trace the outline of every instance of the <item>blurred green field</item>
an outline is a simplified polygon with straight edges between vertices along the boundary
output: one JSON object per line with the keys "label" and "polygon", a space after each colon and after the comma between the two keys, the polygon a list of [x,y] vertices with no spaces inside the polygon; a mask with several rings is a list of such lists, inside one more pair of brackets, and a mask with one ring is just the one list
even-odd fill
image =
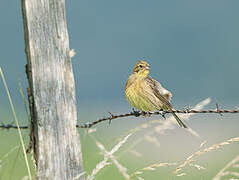
{"label": "blurred green field", "polygon": [[[201,138],[194,137],[183,129],[176,127],[171,130],[166,130],[163,134],[153,132],[158,123],[154,124],[150,127],[144,128],[134,132],[124,145],[113,156],[126,168],[129,175],[137,171],[144,172],[138,175],[144,179],[150,180],[167,179],[181,179],[185,180],[198,179],[204,179],[202,180],[212,179],[225,165],[239,154],[239,143],[233,143],[213,152],[209,152],[196,158],[196,162],[192,162],[205,168],[200,170],[194,167],[187,166],[179,173],[186,173],[186,175],[179,177],[172,173],[179,164],[180,164],[189,156],[200,149],[200,144],[204,141],[208,141],[201,149],[208,147],[213,144],[222,142],[233,137],[238,137],[238,115],[227,115],[223,117],[216,115],[200,115],[191,118],[187,124],[199,133]],[[109,151],[117,144],[119,140],[131,132],[136,127],[140,127],[140,124],[148,122],[153,119],[158,119],[159,117],[155,116],[151,118],[130,118],[115,120],[109,126],[108,121],[97,126],[96,132],[88,133],[86,130],[80,129],[82,147],[84,164],[84,168],[86,175],[90,174],[97,164],[102,161],[104,156],[96,145],[96,141],[100,142]],[[17,130],[4,130],[0,129],[0,180],[18,180],[27,175],[27,170],[18,135]],[[109,160],[111,164],[106,166],[96,175],[95,179],[100,180],[118,180],[125,179],[114,164]],[[155,170],[140,170],[150,165],[159,163],[177,163],[177,165],[166,167],[156,167]],[[28,145],[28,130],[22,130],[26,146]],[[34,176],[34,170],[31,155],[27,155],[31,166],[32,175]],[[152,142],[149,137],[156,138]],[[138,179],[136,176],[131,179]],[[225,176],[226,180],[230,176]]]}

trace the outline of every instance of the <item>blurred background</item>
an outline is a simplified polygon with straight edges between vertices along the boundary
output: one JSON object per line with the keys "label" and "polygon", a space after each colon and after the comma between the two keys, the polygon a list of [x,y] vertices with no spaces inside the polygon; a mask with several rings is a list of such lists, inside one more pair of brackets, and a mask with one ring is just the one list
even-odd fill
{"label": "blurred background", "polygon": [[[235,0],[228,1],[220,0],[205,1],[177,0],[167,1],[157,0],[105,1],[87,0],[71,0],[66,2],[67,22],[71,49],[75,49],[76,53],[72,60],[76,84],[76,91],[78,106],[79,123],[90,122],[102,117],[109,116],[108,112],[115,114],[130,112],[131,108],[124,98],[124,87],[127,79],[136,61],[140,59],[147,60],[151,66],[151,76],[159,81],[173,93],[172,103],[176,109],[191,108],[206,98],[210,97],[212,102],[203,109],[215,108],[215,103],[219,104],[220,108],[233,109],[239,104],[238,94],[239,90],[238,76],[239,62],[239,10],[239,1]],[[175,126],[175,129],[166,131],[162,134],[151,134],[160,144],[150,143],[145,137],[154,127],[144,129],[129,139],[129,143],[138,142],[130,149],[138,152],[143,156],[137,157],[129,153],[129,144],[125,145],[124,154],[118,156],[118,160],[126,166],[130,172],[156,162],[180,162],[199,149],[199,145],[204,141],[209,145],[221,142],[238,135],[239,115],[198,115],[191,116],[187,124],[199,134],[201,138],[194,137],[189,133]],[[2,0],[0,8],[0,50],[0,64],[3,70],[15,105],[20,123],[24,125],[28,123],[22,98],[19,92],[18,77],[22,81],[25,97],[27,84],[25,69],[26,62],[20,1],[12,1]],[[231,160],[238,154],[239,145],[230,145],[224,149],[201,158],[205,170],[198,170],[188,167],[189,173],[178,179],[191,179],[198,176],[202,179],[210,179]],[[98,126],[94,136],[110,150],[117,142],[118,138],[126,134],[129,130],[158,117],[150,118],[126,118],[113,121],[110,126],[105,122]],[[0,160],[0,179],[18,179],[27,174],[22,153],[17,147],[2,165]],[[85,169],[89,173],[102,158],[93,140],[83,130],[79,130],[81,134]],[[16,130],[0,130],[0,158],[19,144]],[[13,118],[7,96],[0,80],[0,123],[7,123],[12,122]],[[157,179],[163,176],[172,179],[177,177],[167,168],[142,175],[146,179]],[[95,179],[107,179],[115,175],[115,179],[124,179],[113,165],[102,171]],[[28,131],[24,131],[26,142],[28,137]]]}

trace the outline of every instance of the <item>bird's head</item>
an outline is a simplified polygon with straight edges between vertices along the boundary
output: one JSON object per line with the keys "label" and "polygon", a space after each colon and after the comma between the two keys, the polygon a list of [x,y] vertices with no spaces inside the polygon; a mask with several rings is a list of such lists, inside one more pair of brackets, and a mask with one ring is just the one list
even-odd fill
{"label": "bird's head", "polygon": [[139,74],[137,75],[146,76],[149,74],[150,66],[146,61],[140,60],[138,61],[137,61],[136,65],[134,67],[133,72]]}

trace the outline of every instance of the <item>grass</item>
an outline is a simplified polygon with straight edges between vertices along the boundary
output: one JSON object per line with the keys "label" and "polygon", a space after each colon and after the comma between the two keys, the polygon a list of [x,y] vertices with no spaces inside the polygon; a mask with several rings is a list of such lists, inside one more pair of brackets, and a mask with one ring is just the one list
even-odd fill
{"label": "grass", "polygon": [[[214,144],[211,146],[202,150],[200,150],[194,153],[185,160],[182,164],[178,166],[174,172],[174,173],[178,175],[181,170],[187,165],[189,164],[189,165],[196,160],[193,160],[197,157],[202,155],[208,152],[214,151],[219,149],[226,145],[229,145],[236,142],[239,142],[239,137],[234,137],[236,138],[232,138],[226,141],[220,143]],[[195,166],[198,167],[199,171],[201,169],[199,165]],[[204,169],[206,168],[201,168]]]}
{"label": "grass", "polygon": [[[185,173],[185,175],[177,177],[173,172],[191,153],[200,148],[198,142],[198,147],[192,148],[186,147],[182,148],[182,152],[179,153],[180,155],[176,157],[162,157],[166,154],[174,153],[175,147],[176,145],[170,144],[170,149],[166,150],[163,147],[165,143],[163,139],[167,135],[162,135],[158,138],[161,143],[160,147],[155,146],[153,143],[143,140],[132,146],[131,145],[142,136],[136,133],[130,136],[125,143],[121,145],[119,149],[113,154],[115,159],[124,167],[127,169],[127,173],[131,179],[136,179],[139,177],[152,180],[160,178],[173,179],[199,179],[204,176],[204,179],[211,179],[216,176],[216,174],[234,158],[238,155],[238,151],[239,147],[238,144],[231,144],[210,153],[206,153],[198,157],[193,163],[205,167],[205,169],[198,170],[197,168],[187,165],[179,174]],[[0,151],[0,159],[1,163],[0,172],[0,179],[9,180],[12,173],[12,179],[20,179],[27,175],[27,171],[23,154],[19,149],[21,146],[18,140],[19,138],[16,130],[5,131],[7,130],[0,130],[0,141],[2,147]],[[125,136],[119,140],[116,141],[115,136],[119,136],[119,134],[106,138],[98,140],[98,136],[106,133],[107,128],[101,128],[95,132],[88,134],[84,137],[81,130],[82,143],[85,173],[86,177],[91,174],[98,164],[104,159],[105,151],[110,152]],[[120,180],[125,179],[119,169],[109,157],[105,162],[107,165],[95,174],[95,180],[105,180],[113,178],[116,180]],[[131,149],[143,155],[139,157],[131,153]],[[27,136],[29,131],[24,131],[22,136]],[[112,124],[110,128],[116,129],[119,127]],[[104,148],[99,148],[99,142]],[[173,136],[173,131],[171,131],[170,136]],[[232,171],[231,169],[227,169],[227,171]],[[152,150],[156,150],[157,154]],[[147,131],[142,133],[149,133]],[[33,169],[32,164],[31,167]]]}
{"label": "grass", "polygon": [[13,104],[12,99],[7,85],[1,66],[0,68],[0,74],[2,78],[5,89],[8,97],[12,112],[13,115],[15,120],[15,123],[18,128],[17,131],[18,129],[18,134],[20,139],[21,145],[23,152],[25,161],[29,179],[32,180],[32,178],[29,165],[27,156],[26,151],[26,150],[23,138],[21,131],[19,127],[18,119],[16,113],[15,108]]}
{"label": "grass", "polygon": [[[231,118],[225,118],[225,122],[223,128],[229,131],[212,131],[212,129],[221,130],[220,123],[210,126],[211,119],[206,116],[200,116],[200,120],[204,119],[205,126],[193,124],[194,114],[186,114],[181,116],[185,120],[191,120],[189,124],[193,127],[189,132],[174,125],[175,121],[172,117],[168,117],[167,120],[157,119],[141,119],[141,121],[136,121],[132,126],[132,118],[125,119],[121,121],[112,123],[111,125],[101,126],[88,130],[84,130],[80,129],[84,168],[85,172],[78,175],[75,179],[84,176],[88,180],[103,180],[112,179],[116,180],[127,179],[136,179],[140,180],[147,179],[153,180],[162,179],[212,179],[216,180],[220,179],[239,178],[239,162],[238,151],[239,147],[238,143],[239,139],[237,126],[238,128],[239,123],[235,124],[235,115]],[[16,180],[26,178],[31,179],[34,174],[33,161],[27,162],[31,155],[26,154],[25,144],[29,141],[29,130],[19,130],[0,130],[0,180]],[[3,72],[0,67],[0,72],[9,101],[16,125],[19,126],[15,108],[12,101]],[[27,109],[27,104],[23,92],[21,84],[19,82],[20,91],[26,111],[26,115],[25,120],[29,119],[29,115]],[[201,109],[210,103],[210,99],[206,99],[194,107],[194,109]],[[210,142],[205,143],[205,139]],[[0,116],[3,117],[4,113]]]}

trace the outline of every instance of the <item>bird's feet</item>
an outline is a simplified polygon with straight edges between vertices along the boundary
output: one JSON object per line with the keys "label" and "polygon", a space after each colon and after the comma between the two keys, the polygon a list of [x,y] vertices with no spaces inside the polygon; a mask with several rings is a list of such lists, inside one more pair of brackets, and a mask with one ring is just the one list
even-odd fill
{"label": "bird's feet", "polygon": [[152,113],[148,111],[146,112],[147,111],[142,111],[142,116],[147,117],[151,117]]}
{"label": "bird's feet", "polygon": [[165,114],[166,114],[162,108],[161,110],[160,108],[159,113],[164,119],[166,119]]}
{"label": "bird's feet", "polygon": [[133,108],[131,113],[137,117],[139,117],[141,115],[145,117],[151,117],[152,113],[149,111],[141,111],[141,112],[136,110]]}
{"label": "bird's feet", "polygon": [[136,111],[133,107],[132,111],[132,115],[133,114],[137,117],[139,117],[141,115],[140,111]]}

